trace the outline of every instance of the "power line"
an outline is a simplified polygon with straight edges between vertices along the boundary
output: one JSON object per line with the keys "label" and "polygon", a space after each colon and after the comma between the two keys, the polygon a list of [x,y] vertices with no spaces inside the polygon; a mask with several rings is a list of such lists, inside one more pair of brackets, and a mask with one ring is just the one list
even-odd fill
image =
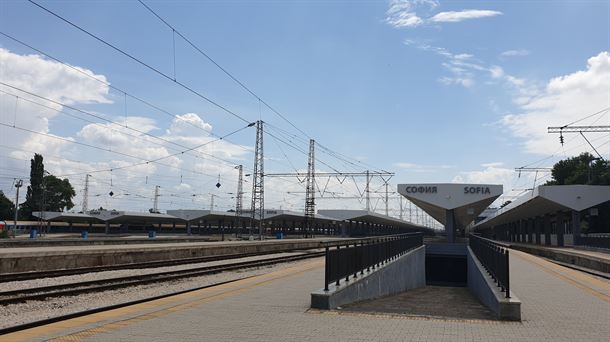
{"label": "power line", "polygon": [[[12,36],[0,31],[0,34],[16,42],[61,64],[66,67],[102,84],[123,94],[127,97],[129,97],[155,110],[168,116],[184,122],[184,123],[213,136],[218,137],[216,134],[190,122],[182,117],[158,106],[131,93],[94,76],[77,67],[73,66],[68,63],[41,50]],[[246,150],[243,146],[233,143],[234,145]]]}
{"label": "power line", "polygon": [[[241,87],[253,96],[257,100],[264,105],[270,110],[281,118],[302,134],[309,139],[313,139],[308,134],[299,128],[292,122],[268,103],[236,77],[223,67],[206,53],[166,20],[163,18],[142,0],[138,0],[143,6],[164,24],[176,34],[179,36],[193,48],[218,68]],[[326,147],[318,143],[317,144],[328,152],[333,153],[335,158],[342,160],[354,166],[358,167],[360,166],[346,159],[345,156],[333,151]],[[355,160],[360,164],[365,165],[361,161]]]}
{"label": "power line", "polygon": [[312,138],[309,135],[299,128],[278,111],[265,101],[253,91],[224,68],[190,40],[178,30],[170,24],[152,9],[141,0],[138,0],[143,6],[168,27],[176,34],[178,34],[181,38],[202,55],[217,67],[230,78],[270,110],[292,126],[294,128],[308,138]]}
{"label": "power line", "polygon": [[88,31],[82,27],[56,13],[32,0],[27,0],[31,3],[48,13],[73,27],[100,42],[136,62],[163,77],[179,85],[190,92],[225,112],[246,123],[250,123],[251,122],[238,114],[232,111],[183,83],[175,79],[156,68],[137,58],[107,41]]}
{"label": "power line", "polygon": [[[2,85],[22,92],[29,95],[73,110],[81,113],[101,120],[135,132],[164,142],[173,145],[183,148],[189,148],[186,146],[154,135],[116,122],[98,115],[75,107],[28,91],[0,81],[0,85]],[[78,118],[69,113],[50,107],[19,97],[20,99],[43,107],[51,109],[59,113],[62,113],[72,117]],[[200,153],[222,161],[233,166],[234,163],[213,155],[201,151],[197,151]],[[108,127],[107,129],[113,130],[125,135],[129,134]],[[98,123],[80,118],[79,119],[98,125]],[[214,141],[222,140],[225,138],[220,136]],[[6,94],[17,97],[17,95],[4,92]],[[138,138],[142,138],[135,135],[129,135]],[[152,141],[146,141],[153,143]]]}
{"label": "power line", "polygon": [[[118,154],[127,157],[141,160],[146,162],[150,162],[143,158],[125,153],[85,143],[77,141],[46,133],[39,132],[25,128],[4,123],[0,122],[0,126],[11,128],[51,138],[79,145],[107,152]],[[200,172],[194,170],[184,169],[178,167],[170,164],[165,164],[157,162],[153,162],[153,163],[175,169],[187,171],[197,174],[201,174],[203,175],[210,176],[210,175]],[[73,175],[81,175],[86,173],[81,173],[79,174],[70,174]],[[105,170],[112,172],[114,169]],[[92,173],[94,171],[87,171],[88,173]],[[121,169],[119,166],[115,169]]]}

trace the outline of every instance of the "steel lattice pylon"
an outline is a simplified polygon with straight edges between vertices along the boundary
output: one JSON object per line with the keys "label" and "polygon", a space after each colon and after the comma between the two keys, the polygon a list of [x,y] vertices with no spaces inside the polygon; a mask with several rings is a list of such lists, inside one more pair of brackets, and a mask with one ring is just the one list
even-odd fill
{"label": "steel lattice pylon", "polygon": [[263,238],[263,229],[264,207],[264,168],[263,145],[263,121],[259,119],[256,123],[257,132],[256,137],[255,152],[253,176],[251,211],[250,236],[252,236],[252,228],[256,219],[258,219],[258,226],[261,241]]}
{"label": "steel lattice pylon", "polygon": [[309,151],[308,160],[308,170],[306,182],[305,216],[306,218],[307,230],[306,235],[310,234],[312,226],[315,217],[315,159],[314,152],[315,140],[310,139]]}
{"label": "steel lattice pylon", "polygon": [[243,188],[243,165],[239,165],[234,168],[238,170],[238,183],[236,195],[236,203],[235,212],[236,216],[235,225],[236,230],[241,234],[241,220],[242,210]]}

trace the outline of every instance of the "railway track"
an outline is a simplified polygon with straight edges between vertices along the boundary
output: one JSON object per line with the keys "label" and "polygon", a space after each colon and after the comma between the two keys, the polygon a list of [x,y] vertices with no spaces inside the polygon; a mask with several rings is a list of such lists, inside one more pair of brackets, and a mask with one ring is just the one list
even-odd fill
{"label": "railway track", "polygon": [[6,273],[0,275],[0,283],[57,277],[89,273],[129,269],[142,269],[160,267],[183,265],[198,263],[242,258],[246,257],[303,251],[318,249],[316,247],[312,249],[283,249],[270,252],[262,252],[242,253],[186,258],[173,260],[153,261],[126,264],[86,267],[34,272]]}
{"label": "railway track", "polygon": [[195,277],[248,268],[264,266],[285,262],[295,261],[323,256],[325,252],[307,252],[302,254],[261,259],[260,260],[246,261],[220,265],[199,267],[187,269],[113,278],[71,283],[8,291],[0,293],[0,306],[37,300],[45,300],[46,298],[68,296],[91,292],[98,292],[133,286],[174,280]]}

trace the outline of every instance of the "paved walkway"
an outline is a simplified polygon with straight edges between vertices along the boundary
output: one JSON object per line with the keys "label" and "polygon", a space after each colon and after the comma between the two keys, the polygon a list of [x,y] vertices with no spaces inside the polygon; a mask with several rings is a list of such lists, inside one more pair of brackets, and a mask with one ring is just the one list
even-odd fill
{"label": "paved walkway", "polygon": [[511,254],[512,291],[522,300],[522,322],[499,322],[495,321],[434,319],[393,315],[374,315],[359,313],[313,311],[308,309],[311,291],[321,287],[323,276],[323,261],[319,259],[294,267],[187,295],[169,298],[156,303],[131,307],[33,329],[27,332],[4,337],[3,340],[46,340],[54,338],[58,341],[78,340],[97,341],[348,341],[570,341],[607,341],[610,334],[610,282],[554,264],[533,256],[516,251]]}
{"label": "paved walkway", "polygon": [[[592,257],[610,261],[610,249],[606,252],[570,247],[571,246],[562,247],[542,245],[531,244],[521,243],[516,243],[510,242],[511,245],[528,247],[531,248],[537,248],[551,250],[559,252]],[[501,243],[505,243],[505,241],[497,241]]]}
{"label": "paved walkway", "polygon": [[189,242],[175,242],[169,241],[160,243],[140,244],[102,245],[55,246],[27,247],[18,247],[0,248],[0,258],[6,256],[24,255],[75,254],[94,251],[112,251],[116,250],[125,251],[132,251],[165,249],[174,248],[178,249],[192,247],[234,246],[261,244],[285,244],[298,243],[312,241],[324,241],[337,240],[340,238],[328,237],[323,238],[307,239],[285,239],[279,240],[273,239],[261,241],[260,240],[248,241],[231,241]]}

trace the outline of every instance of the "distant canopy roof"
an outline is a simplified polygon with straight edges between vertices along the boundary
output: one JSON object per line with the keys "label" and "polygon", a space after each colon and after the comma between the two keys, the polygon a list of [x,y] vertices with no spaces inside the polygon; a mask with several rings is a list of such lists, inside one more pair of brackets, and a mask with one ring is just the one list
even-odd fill
{"label": "distant canopy roof", "polygon": [[93,217],[100,219],[102,221],[112,223],[167,223],[176,222],[177,218],[168,214],[135,212],[126,211],[104,210],[101,211],[93,210],[87,213]]}
{"label": "distant canopy roof", "polygon": [[104,221],[84,213],[55,212],[46,211],[40,212],[41,211],[32,212],[32,215],[45,221],[60,222],[85,223],[100,223]]}
{"label": "distant canopy roof", "polygon": [[430,228],[407,221],[365,210],[355,210],[333,209],[319,209],[318,213],[325,216],[334,218],[343,221],[347,220],[357,222],[362,222],[383,225],[389,225],[416,230],[431,230]]}
{"label": "distant canopy roof", "polygon": [[[219,220],[231,220],[235,218],[236,214],[235,212],[219,211],[204,210],[194,209],[179,209],[177,210],[168,210],[167,214],[175,217],[183,221],[191,222],[203,220],[208,220],[212,221]],[[250,216],[243,213],[240,215],[241,219],[248,219]]]}
{"label": "distant canopy roof", "polygon": [[498,210],[492,215],[475,225],[473,229],[485,229],[502,224],[524,219],[532,218],[562,211],[581,211],[609,201],[610,201],[610,186],[594,185],[553,185],[547,186],[541,185],[529,191],[517,199],[506,206]]}

